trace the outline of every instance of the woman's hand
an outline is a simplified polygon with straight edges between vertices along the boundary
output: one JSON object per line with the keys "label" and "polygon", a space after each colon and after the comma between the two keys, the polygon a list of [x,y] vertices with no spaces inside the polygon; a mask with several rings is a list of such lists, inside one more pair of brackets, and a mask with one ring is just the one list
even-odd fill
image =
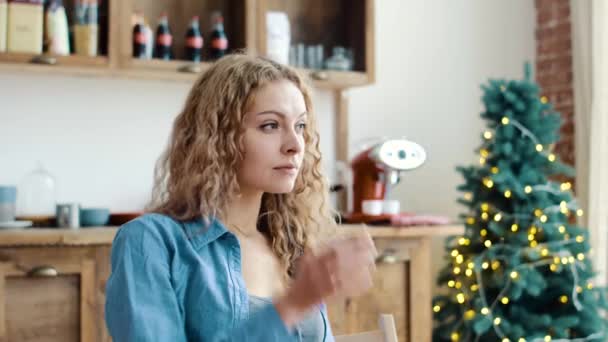
{"label": "woman's hand", "polygon": [[298,263],[295,278],[285,296],[275,302],[275,306],[286,325],[290,327],[299,321],[303,315],[316,305],[333,297],[353,297],[362,294],[372,286],[372,274],[375,269],[375,260],[377,253],[373,241],[367,233],[331,241],[316,253],[308,251],[302,256]]}

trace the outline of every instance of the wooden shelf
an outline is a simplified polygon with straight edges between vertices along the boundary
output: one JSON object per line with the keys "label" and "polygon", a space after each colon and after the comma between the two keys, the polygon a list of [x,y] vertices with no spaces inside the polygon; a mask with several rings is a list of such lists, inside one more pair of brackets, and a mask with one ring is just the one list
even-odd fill
{"label": "wooden shelf", "polygon": [[[181,72],[177,70],[189,64],[188,62],[168,61],[138,61],[134,63],[138,67],[130,68],[112,68],[105,65],[102,57],[98,57],[91,61],[89,66],[72,64],[66,65],[60,62],[55,65],[47,65],[10,61],[1,57],[0,72],[35,73],[64,76],[103,78],[147,80],[165,81],[185,83],[191,83],[198,77],[199,73]],[[307,69],[297,69],[308,81],[313,88],[335,90],[343,89],[346,83],[350,86],[362,86],[369,83],[367,74],[358,72],[341,72],[325,70],[318,71]],[[203,71],[211,65],[210,63],[200,63],[200,71]],[[322,79],[318,79],[319,73],[325,73]]]}
{"label": "wooden shelf", "polygon": [[319,70],[303,69],[296,69],[309,80],[314,87],[322,89],[343,89],[345,84],[351,87],[363,86],[371,83],[368,75],[364,72],[350,71]]}
{"label": "wooden shelf", "polygon": [[190,74],[182,74],[165,72],[156,70],[104,68],[100,67],[96,68],[55,65],[51,66],[47,65],[16,63],[0,63],[0,73],[31,73],[61,76],[95,78],[128,79],[180,82],[192,82],[194,76]]}
{"label": "wooden shelf", "polygon": [[[88,57],[75,55],[67,56],[39,55],[16,53],[0,53],[0,63],[23,64],[28,64],[53,67],[58,66],[75,66],[98,67],[109,67],[109,59],[104,56]],[[53,65],[32,62],[38,58],[44,58],[50,61],[54,60]]]}
{"label": "wooden shelf", "polygon": [[[324,14],[313,10],[308,0],[292,0],[288,3],[274,0],[212,0],[203,2],[192,0],[184,0],[174,4],[145,0],[109,0],[100,19],[104,24],[105,30],[99,34],[108,56],[91,57],[75,56],[51,56],[55,61],[54,65],[35,64],[31,62],[36,55],[28,54],[0,53],[0,68],[1,72],[38,73],[65,76],[115,78],[168,81],[192,83],[201,72],[185,72],[179,70],[189,61],[140,60],[132,58],[132,16],[135,11],[142,11],[155,32],[158,17],[162,11],[167,11],[174,38],[174,53],[178,58],[183,57],[184,34],[188,23],[193,15],[199,15],[201,19],[201,29],[206,42],[208,39],[211,12],[220,11],[225,15],[225,27],[229,42],[229,51],[244,49],[249,53],[264,55],[266,50],[266,12],[273,10],[285,11],[290,19],[293,43],[324,44],[326,58],[333,46],[343,45],[354,49],[355,71],[316,70],[298,69],[307,78],[311,86],[316,88],[338,90],[367,85],[374,82],[374,32],[373,28],[374,0],[314,0],[331,12]],[[201,71],[210,66],[209,62],[200,63]]]}
{"label": "wooden shelf", "polygon": [[[210,62],[193,63],[186,61],[141,60],[134,59],[131,63],[133,67],[125,70],[121,69],[119,74],[146,79],[152,77],[159,79],[188,82],[192,82],[198,77],[200,73],[211,66]],[[350,86],[362,86],[369,83],[368,75],[362,72],[350,71],[315,70],[299,68],[297,70],[313,87],[321,89],[342,89],[347,84]],[[189,66],[197,68],[192,72],[182,70]]]}

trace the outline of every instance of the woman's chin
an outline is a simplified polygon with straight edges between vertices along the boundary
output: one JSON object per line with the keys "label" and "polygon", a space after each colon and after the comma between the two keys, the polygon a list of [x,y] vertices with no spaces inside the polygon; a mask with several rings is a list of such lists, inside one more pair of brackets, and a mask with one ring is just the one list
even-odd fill
{"label": "woman's chin", "polygon": [[275,183],[271,185],[266,188],[265,192],[275,194],[283,194],[292,192],[294,188],[295,182],[286,182],[283,184],[279,183]]}

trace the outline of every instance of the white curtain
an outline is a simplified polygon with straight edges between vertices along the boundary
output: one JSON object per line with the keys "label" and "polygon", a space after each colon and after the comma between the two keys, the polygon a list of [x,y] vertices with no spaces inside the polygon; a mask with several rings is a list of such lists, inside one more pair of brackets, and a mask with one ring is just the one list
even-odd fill
{"label": "white curtain", "polygon": [[586,213],[581,223],[589,227],[593,252],[594,267],[599,273],[596,281],[601,284],[607,284],[608,258],[608,0],[571,0],[573,69],[575,104],[575,133],[576,167],[577,173],[576,182],[578,199]]}

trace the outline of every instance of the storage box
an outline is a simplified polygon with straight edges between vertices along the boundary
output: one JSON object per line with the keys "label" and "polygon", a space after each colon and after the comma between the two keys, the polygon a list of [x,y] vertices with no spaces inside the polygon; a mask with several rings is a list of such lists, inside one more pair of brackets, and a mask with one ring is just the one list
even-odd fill
{"label": "storage box", "polygon": [[7,20],[8,20],[7,14],[8,10],[8,5],[6,0],[0,0],[0,52],[6,52],[7,48],[7,30],[8,24]]}
{"label": "storage box", "polygon": [[42,0],[10,0],[8,3],[8,33],[7,48],[8,52],[25,53],[39,54],[42,52],[43,40],[43,7]]}

